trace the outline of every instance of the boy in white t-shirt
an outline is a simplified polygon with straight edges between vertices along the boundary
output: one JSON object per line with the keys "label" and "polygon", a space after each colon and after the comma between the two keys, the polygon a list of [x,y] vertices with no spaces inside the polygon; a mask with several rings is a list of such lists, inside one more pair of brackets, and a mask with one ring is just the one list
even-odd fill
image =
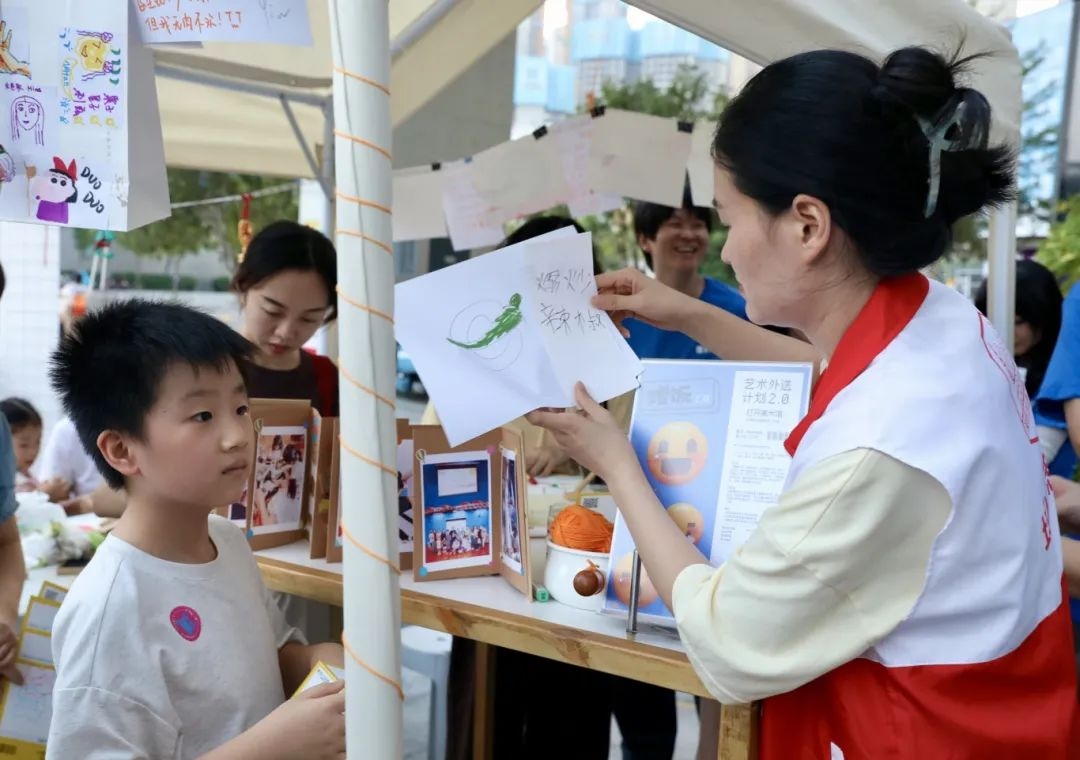
{"label": "boy in white t-shirt", "polygon": [[184,306],[133,300],[107,306],[81,319],[53,356],[52,380],[83,442],[110,486],[127,490],[128,502],[121,520],[73,585],[56,619],[52,644],[57,673],[47,758],[91,760],[118,758],[191,759],[345,758],[344,695],[340,681],[285,702],[317,660],[344,664],[340,644],[305,645],[299,632],[289,627],[266,590],[242,532],[225,519],[209,517],[211,508],[237,500],[250,471],[254,434],[241,367],[251,345],[222,322]]}

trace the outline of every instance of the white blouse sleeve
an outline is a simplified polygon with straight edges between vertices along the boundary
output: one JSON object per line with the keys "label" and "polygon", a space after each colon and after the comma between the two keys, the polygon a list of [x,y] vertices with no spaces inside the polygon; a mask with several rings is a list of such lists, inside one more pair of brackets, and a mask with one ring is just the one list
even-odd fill
{"label": "white blouse sleeve", "polygon": [[707,689],[722,703],[748,702],[790,691],[861,655],[895,628],[911,610],[923,588],[933,542],[946,523],[952,506],[944,486],[927,474],[877,451],[860,449],[837,455],[808,468],[763,516],[756,531],[724,566],[693,565],[680,572],[671,594],[675,618],[690,661]]}

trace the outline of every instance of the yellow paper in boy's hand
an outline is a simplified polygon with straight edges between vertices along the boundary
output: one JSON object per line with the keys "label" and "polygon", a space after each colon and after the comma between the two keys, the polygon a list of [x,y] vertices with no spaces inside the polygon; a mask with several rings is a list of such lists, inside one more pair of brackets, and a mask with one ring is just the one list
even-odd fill
{"label": "yellow paper in boy's hand", "polygon": [[300,694],[314,687],[344,679],[344,672],[339,669],[318,661],[311,671],[292,696],[293,699]]}

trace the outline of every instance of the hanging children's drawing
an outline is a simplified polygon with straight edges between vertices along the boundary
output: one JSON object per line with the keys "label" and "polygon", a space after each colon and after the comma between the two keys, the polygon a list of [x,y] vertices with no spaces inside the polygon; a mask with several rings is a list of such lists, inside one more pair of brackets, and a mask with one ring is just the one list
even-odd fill
{"label": "hanging children's drawing", "polygon": [[[169,205],[151,53],[128,34],[134,11],[129,3],[67,3],[59,15],[55,4],[24,1],[0,5],[0,107],[5,122],[0,132],[0,219],[26,222],[123,231],[168,216]],[[133,197],[129,187],[133,176],[138,178],[139,188]],[[138,121],[139,131],[129,132],[129,125]]]}

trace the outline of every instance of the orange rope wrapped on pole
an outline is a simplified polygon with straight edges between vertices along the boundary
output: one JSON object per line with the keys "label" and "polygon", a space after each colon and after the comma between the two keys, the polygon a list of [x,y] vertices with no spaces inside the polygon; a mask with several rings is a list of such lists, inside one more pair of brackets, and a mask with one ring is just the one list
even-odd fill
{"label": "orange rope wrapped on pole", "polygon": [[252,195],[246,193],[242,195],[241,201],[242,205],[240,219],[238,223],[238,236],[240,244],[240,249],[238,261],[242,262],[247,249],[254,235],[253,226],[250,220],[250,208]]}

